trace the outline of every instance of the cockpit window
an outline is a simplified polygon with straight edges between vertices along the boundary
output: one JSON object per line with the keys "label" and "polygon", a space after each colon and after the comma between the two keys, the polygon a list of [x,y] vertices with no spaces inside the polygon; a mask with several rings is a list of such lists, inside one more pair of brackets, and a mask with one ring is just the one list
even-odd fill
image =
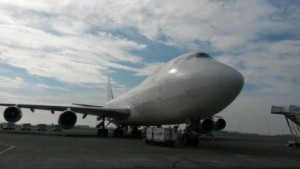
{"label": "cockpit window", "polygon": [[188,56],[187,59],[188,60],[194,58],[210,58],[212,57],[205,53],[196,53],[196,54]]}
{"label": "cockpit window", "polygon": [[196,57],[201,58],[211,58],[208,54],[204,53],[198,53],[197,52]]}

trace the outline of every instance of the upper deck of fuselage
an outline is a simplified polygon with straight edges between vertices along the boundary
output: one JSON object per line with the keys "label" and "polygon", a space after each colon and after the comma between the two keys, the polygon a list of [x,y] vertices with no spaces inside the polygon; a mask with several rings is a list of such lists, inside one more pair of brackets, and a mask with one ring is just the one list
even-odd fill
{"label": "upper deck of fuselage", "polygon": [[[119,96],[111,101],[109,102],[118,102],[118,101],[134,95],[138,92],[145,90],[148,88],[159,86],[161,84],[170,79],[170,77],[187,76],[188,73],[198,72],[199,67],[204,67],[208,62],[215,61],[212,57],[207,54],[207,53],[199,51],[194,51],[179,56],[175,58],[163,65],[159,67],[140,84],[131,90]],[[198,64],[202,62],[203,66]],[[186,64],[191,64],[190,66]]]}
{"label": "upper deck of fuselage", "polygon": [[[144,86],[151,85],[153,85],[153,82],[161,81],[161,79],[165,79],[167,77],[165,76],[178,75],[182,75],[182,69],[188,69],[188,66],[186,66],[187,62],[192,62],[196,60],[198,62],[206,60],[207,61],[213,60],[213,58],[206,53],[197,51],[196,51],[181,55],[173,59],[165,64],[161,66],[156,70],[140,84]],[[180,69],[181,67],[181,71]]]}

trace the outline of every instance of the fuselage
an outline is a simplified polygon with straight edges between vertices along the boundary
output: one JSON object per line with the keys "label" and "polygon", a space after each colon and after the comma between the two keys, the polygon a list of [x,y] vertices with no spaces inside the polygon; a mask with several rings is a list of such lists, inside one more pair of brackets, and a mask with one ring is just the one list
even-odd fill
{"label": "fuselage", "polygon": [[238,95],[243,87],[244,81],[243,76],[236,70],[228,66],[213,59],[205,53],[199,52],[193,52],[180,56],[170,61],[159,68],[139,85],[131,90],[108,102],[104,107],[113,108],[130,108],[131,114],[127,119],[115,121],[116,124],[143,125],[151,125],[174,124],[184,123],[187,120],[194,118],[202,119],[210,117],[216,114],[228,106]]}

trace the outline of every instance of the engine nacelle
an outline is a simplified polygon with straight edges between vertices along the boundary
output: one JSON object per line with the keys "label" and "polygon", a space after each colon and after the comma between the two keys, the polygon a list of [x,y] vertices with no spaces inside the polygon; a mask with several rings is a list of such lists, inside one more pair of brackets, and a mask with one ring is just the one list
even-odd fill
{"label": "engine nacelle", "polygon": [[6,108],[3,115],[4,115],[4,119],[8,122],[14,123],[15,122],[19,121],[22,117],[22,112],[20,108],[14,106]]}
{"label": "engine nacelle", "polygon": [[214,122],[214,128],[213,129],[218,131],[223,130],[226,126],[226,121],[224,119],[220,118],[215,121]]}
{"label": "engine nacelle", "polygon": [[60,125],[62,129],[70,129],[74,127],[77,121],[77,117],[75,113],[72,111],[66,111],[61,114],[60,115],[58,120],[58,124]]}
{"label": "engine nacelle", "polygon": [[208,133],[213,129],[214,125],[214,124],[213,120],[209,119],[205,119],[201,121],[198,125],[194,126],[194,131],[195,131],[199,133]]}

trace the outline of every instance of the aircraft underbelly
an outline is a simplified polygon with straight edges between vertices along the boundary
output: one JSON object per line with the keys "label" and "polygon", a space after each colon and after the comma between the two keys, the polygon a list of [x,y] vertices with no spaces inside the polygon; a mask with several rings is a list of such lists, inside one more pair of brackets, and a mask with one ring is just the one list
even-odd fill
{"label": "aircraft underbelly", "polygon": [[163,97],[155,97],[151,100],[134,105],[134,110],[132,116],[123,122],[130,123],[134,123],[142,125],[172,124],[183,123],[187,120],[191,118],[206,118],[211,116],[217,113],[224,108],[225,103],[220,103],[216,102],[214,95],[207,95],[206,92],[210,92],[207,86],[203,86],[203,89],[198,88],[197,91],[188,90],[183,90],[179,92],[174,91],[172,95],[168,95],[170,97],[165,97],[167,95],[162,95]]}

